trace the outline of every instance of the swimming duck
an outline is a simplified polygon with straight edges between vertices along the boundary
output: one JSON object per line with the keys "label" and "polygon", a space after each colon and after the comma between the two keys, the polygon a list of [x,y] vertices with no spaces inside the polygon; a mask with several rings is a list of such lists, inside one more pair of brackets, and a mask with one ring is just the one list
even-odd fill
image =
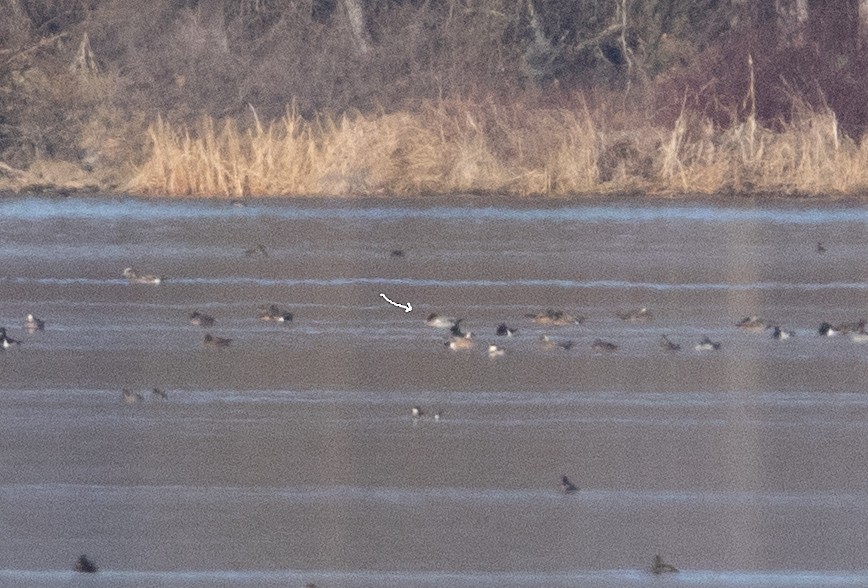
{"label": "swimming duck", "polygon": [[569,350],[574,346],[574,342],[572,340],[564,341],[557,341],[552,339],[546,335],[540,335],[539,340],[541,344],[544,348],[549,349],[560,348],[564,350]]}
{"label": "swimming duck", "polygon": [[713,342],[708,336],[704,336],[700,342],[700,343],[695,346],[695,350],[700,351],[711,351],[709,350],[718,351],[721,347],[721,342]]}
{"label": "swimming duck", "polygon": [[664,562],[659,554],[654,556],[654,557],[651,569],[651,573],[657,575],[663,573],[677,573],[678,569],[671,565]]}
{"label": "swimming duck", "polygon": [[615,313],[621,320],[631,322],[642,322],[651,321],[653,317],[652,313],[645,307],[624,312]]}
{"label": "swimming duck", "polygon": [[505,354],[505,350],[501,347],[491,343],[488,347],[487,353],[489,358],[494,358],[502,356]]}
{"label": "swimming duck", "polygon": [[246,257],[269,257],[268,253],[264,245],[258,243],[252,248],[248,249],[243,252]]}
{"label": "swimming duck", "polygon": [[772,338],[778,340],[785,340],[789,339],[795,335],[794,331],[782,329],[780,326],[774,326],[773,329]]}
{"label": "swimming duck", "polygon": [[190,314],[190,321],[192,325],[204,327],[210,327],[214,325],[216,321],[212,316],[202,313],[198,311],[194,311],[194,312]]}
{"label": "swimming duck", "polygon": [[591,346],[592,350],[596,351],[601,353],[606,352],[610,353],[618,350],[618,346],[616,344],[598,339],[596,339]]}
{"label": "swimming duck", "polygon": [[44,321],[35,317],[33,314],[28,314],[25,320],[23,325],[25,330],[31,333],[37,331],[44,329]]}
{"label": "swimming duck", "polygon": [[558,326],[562,326],[574,324],[581,324],[586,318],[580,315],[573,316],[562,311],[558,310],[549,309],[544,312],[533,314],[526,314],[525,316],[533,319],[533,321],[539,324]]}
{"label": "swimming duck", "polygon": [[860,332],[864,332],[866,327],[866,319],[860,319],[860,320],[840,325],[838,327],[846,333]]}
{"label": "swimming duck", "polygon": [[153,395],[158,398],[163,400],[167,400],[168,398],[168,394],[165,390],[158,388],[152,388],[152,395]]}
{"label": "swimming duck", "polygon": [[5,327],[0,327],[0,345],[3,349],[7,349],[15,345],[21,345],[21,341],[17,340],[11,338],[7,335]]}
{"label": "swimming duck", "polygon": [[838,328],[833,327],[830,323],[826,322],[822,322],[819,327],[818,331],[820,336],[827,336],[829,337],[838,335],[844,332]]}
{"label": "swimming duck", "polygon": [[441,316],[435,313],[430,313],[426,319],[426,325],[430,327],[439,328],[454,328],[462,319],[457,319],[450,317]]}
{"label": "swimming duck", "polygon": [[822,322],[818,330],[819,334],[823,336],[832,336],[849,333],[860,333],[865,331],[866,325],[866,319],[862,319],[858,321],[848,323],[844,323],[834,326],[827,322]]}
{"label": "swimming duck", "polygon": [[822,254],[826,252],[828,250],[823,245],[822,243],[818,241],[816,247],[816,251],[818,254]]}
{"label": "swimming duck", "polygon": [[671,352],[676,352],[682,349],[680,345],[671,341],[665,334],[661,336],[659,342],[659,346],[665,350]]}
{"label": "swimming duck", "polygon": [[158,285],[165,281],[164,277],[153,275],[140,275],[132,268],[128,267],[124,269],[122,275],[127,279],[129,283]]}
{"label": "swimming duck", "polygon": [[496,333],[497,336],[505,336],[510,337],[517,333],[517,329],[513,329],[508,327],[505,323],[500,323],[497,328]]}
{"label": "swimming duck", "polygon": [[468,333],[461,330],[460,324],[464,319],[457,319],[454,325],[449,329],[452,336],[460,338],[462,337],[466,337]]}
{"label": "swimming duck", "polygon": [[573,484],[566,475],[562,475],[560,485],[561,491],[565,494],[569,494],[574,493],[578,491],[578,487]]}
{"label": "swimming duck", "polygon": [[390,257],[395,258],[402,258],[406,255],[405,254],[404,250],[400,249],[395,249],[390,252]]}
{"label": "swimming duck", "polygon": [[206,347],[217,348],[221,348],[230,347],[231,339],[212,336],[211,334],[205,334],[203,342]]}
{"label": "swimming duck", "polygon": [[260,313],[260,320],[266,321],[283,322],[291,322],[293,319],[293,314],[289,312],[283,312],[275,305],[270,305]]}
{"label": "swimming duck", "polygon": [[752,316],[744,318],[736,324],[736,327],[746,331],[756,332],[760,332],[770,327],[769,326],[766,321],[753,314]]}
{"label": "swimming duck", "polygon": [[421,418],[425,414],[423,410],[417,405],[411,408],[411,416],[415,419]]}
{"label": "swimming duck", "polygon": [[87,573],[96,573],[99,569],[97,565],[90,560],[86,555],[81,555],[77,560],[74,566],[74,571],[78,572]]}
{"label": "swimming duck", "polygon": [[444,344],[450,349],[454,351],[471,349],[476,345],[472,337],[472,333],[468,332],[463,336],[453,336]]}
{"label": "swimming duck", "polygon": [[122,389],[122,398],[125,403],[130,405],[135,404],[141,403],[143,400],[143,396],[140,394],[132,391],[128,389]]}

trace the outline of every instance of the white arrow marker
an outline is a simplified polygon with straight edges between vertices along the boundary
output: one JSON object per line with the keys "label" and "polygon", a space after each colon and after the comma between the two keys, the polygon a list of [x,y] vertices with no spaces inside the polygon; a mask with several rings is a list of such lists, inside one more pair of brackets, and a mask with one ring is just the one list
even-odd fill
{"label": "white arrow marker", "polygon": [[404,309],[405,312],[409,312],[413,309],[409,302],[405,305],[400,304],[393,301],[388,298],[385,294],[381,293],[380,296],[386,300],[390,304],[400,308]]}

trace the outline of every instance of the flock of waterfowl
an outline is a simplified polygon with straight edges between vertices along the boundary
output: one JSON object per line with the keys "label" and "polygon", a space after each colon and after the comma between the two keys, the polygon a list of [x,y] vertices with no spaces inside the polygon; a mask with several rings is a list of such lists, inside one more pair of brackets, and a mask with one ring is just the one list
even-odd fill
{"label": "flock of waterfowl", "polygon": [[[433,313],[426,318],[426,323],[429,327],[449,329],[450,337],[444,342],[445,346],[454,351],[470,350],[475,348],[474,332],[461,330],[464,319],[444,316]],[[860,320],[833,325],[828,322],[822,322],[817,330],[818,335],[828,337],[848,334],[854,343],[868,343],[868,335],[865,318]],[[741,331],[759,333],[770,331],[772,340],[787,340],[795,337],[795,331],[787,329],[776,323],[766,320],[754,315],[742,319],[734,326]],[[539,325],[550,326],[565,326],[585,323],[586,317],[579,315],[572,315],[560,310],[549,309],[542,312],[523,315]],[[615,316],[626,322],[652,322],[653,314],[646,306],[635,309],[616,312]],[[539,345],[544,349],[555,349],[570,350],[577,344],[572,340],[555,339],[547,334],[541,334],[538,338]],[[720,341],[714,341],[706,334],[693,347],[696,352],[719,351],[723,346]],[[612,353],[619,350],[619,345],[613,342],[597,338],[589,345],[593,351],[599,353]],[[668,334],[662,334],[658,340],[659,347],[668,352],[677,352],[682,350],[682,345],[672,340]],[[500,323],[495,329],[495,335],[501,337],[513,337],[519,330],[504,323]],[[501,345],[489,343],[486,348],[489,357],[494,358],[505,355],[506,351]]]}
{"label": "flock of waterfowl", "polygon": [[[167,280],[164,276],[149,274],[142,274],[130,267],[126,267],[121,274],[130,284],[161,285]],[[260,309],[259,319],[263,321],[282,323],[293,322],[294,314],[283,310],[276,305],[272,304]],[[189,320],[192,325],[207,328],[213,327],[217,322],[215,318],[198,310],[194,310],[189,316]],[[231,346],[231,339],[206,333],[203,338],[203,345],[207,348],[221,349]],[[44,330],[46,322],[30,313],[25,318],[22,324],[23,330],[29,334]],[[0,349],[4,350],[23,344],[21,340],[10,337],[5,326],[0,326]],[[122,389],[121,398],[124,403],[131,405],[138,404],[144,401],[144,395],[128,389]],[[244,252],[245,256],[268,256],[267,252],[263,246],[259,245]],[[168,393],[159,388],[152,388],[151,393],[152,397],[162,400],[168,399]]]}
{"label": "flock of waterfowl", "polygon": [[[263,321],[286,323],[291,322],[294,317],[293,313],[282,310],[277,305],[271,304],[260,310],[259,319]],[[122,276],[126,278],[131,284],[143,284],[158,285],[165,282],[166,278],[162,276],[139,273],[132,268],[128,267],[122,272]],[[213,316],[194,310],[189,316],[190,323],[195,326],[210,328],[216,324],[216,320]],[[206,333],[203,338],[203,345],[208,348],[219,349],[229,347],[233,341],[229,338],[221,337]],[[268,257],[268,253],[264,246],[258,244],[254,247],[243,252],[246,257]]]}
{"label": "flock of waterfowl", "polygon": [[[432,312],[426,319],[426,325],[434,328],[449,329],[450,337],[444,344],[453,351],[474,349],[474,337],[471,331],[462,331],[463,319],[444,316]],[[868,343],[868,332],[865,319],[833,325],[824,320],[815,331],[821,337],[848,335],[854,343]],[[785,328],[774,322],[752,315],[739,320],[734,327],[741,331],[755,333],[769,332],[772,339],[782,341],[795,337],[795,331]],[[550,326],[565,326],[583,324],[587,318],[580,315],[573,315],[561,310],[548,309],[542,312],[523,315],[539,325]],[[615,316],[625,322],[653,322],[654,315],[646,306],[635,309],[616,312]],[[545,333],[537,338],[543,349],[560,349],[566,351],[572,349],[577,344],[571,339],[554,339]],[[722,350],[722,343],[704,335],[694,346],[694,350],[701,352]],[[660,555],[655,555],[650,570],[652,574],[674,573],[679,571],[676,567],[663,561]],[[614,353],[620,348],[613,342],[596,339],[591,344],[591,349],[598,353]],[[662,334],[657,342],[664,351],[673,353],[681,351],[682,346],[671,339],[668,334]],[[563,474],[559,484],[561,492],[567,495],[579,492],[579,487]],[[495,329],[495,336],[510,337],[516,334],[519,330],[501,322]],[[497,344],[488,344],[487,355],[492,358],[503,356],[506,350]],[[420,407],[414,406],[411,411],[414,420],[421,418],[425,415]],[[440,413],[436,413],[435,420],[440,420]]]}
{"label": "flock of waterfowl", "polygon": [[[475,349],[476,339],[473,333],[462,329],[463,319],[431,313],[425,319],[426,326],[449,330],[450,336],[443,344],[450,350],[460,352]],[[817,329],[818,335],[826,337],[848,334],[854,343],[868,343],[865,318],[857,321],[835,324],[823,321]],[[535,324],[548,327],[559,327],[583,324],[587,317],[570,314],[562,310],[548,309],[541,312],[525,314],[523,318],[532,320]],[[786,340],[794,336],[796,332],[756,316],[749,316],[736,323],[735,327],[742,331],[760,333],[771,331],[771,339]],[[132,284],[161,285],[167,280],[164,276],[140,273],[128,266],[121,274]],[[615,316],[624,322],[647,323],[654,320],[654,314],[646,307],[615,312]],[[260,310],[259,320],[284,323],[293,321],[294,315],[274,305],[270,305]],[[569,351],[577,344],[572,339],[557,339],[542,333],[537,340],[542,349]],[[189,316],[190,324],[209,329],[216,324],[216,318],[195,309]],[[441,411],[429,412],[417,405],[410,409],[412,420],[430,419],[436,422],[442,419]],[[613,342],[595,338],[590,347],[595,353],[615,353],[620,347]],[[655,555],[649,571],[654,574],[678,572],[677,568],[663,561],[660,555]],[[203,339],[204,346],[210,348],[227,348],[233,340],[206,333]],[[45,329],[45,322],[29,313],[23,321],[24,332],[32,333]],[[74,571],[85,573],[97,572],[99,567],[84,554],[74,564]],[[723,344],[704,336],[693,346],[696,351],[720,351]],[[682,345],[672,340],[668,334],[662,334],[658,341],[659,348],[674,353],[682,350]],[[122,402],[130,405],[143,403],[145,395],[128,389],[122,389]],[[581,489],[564,474],[559,483],[560,491],[566,495],[578,493]],[[0,347],[5,350],[22,342],[8,336],[6,327],[0,327]],[[498,337],[513,337],[520,330],[500,322],[493,332]],[[486,354],[492,359],[505,356],[506,348],[490,342],[486,347]],[[268,252],[261,244],[244,251],[246,257],[268,257]],[[168,393],[159,387],[150,390],[152,398],[160,401],[168,400]],[[404,251],[397,249],[390,252],[390,257],[404,257]],[[818,242],[817,251],[822,254],[826,249]]]}

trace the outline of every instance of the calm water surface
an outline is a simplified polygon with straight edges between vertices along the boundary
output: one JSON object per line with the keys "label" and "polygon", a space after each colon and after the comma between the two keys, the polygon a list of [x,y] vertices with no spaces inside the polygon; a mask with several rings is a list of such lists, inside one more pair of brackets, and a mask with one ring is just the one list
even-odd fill
{"label": "calm water surface", "polygon": [[[504,201],[254,201],[241,208],[222,202],[17,198],[0,201],[0,322],[22,345],[0,353],[0,580],[2,586],[387,586],[525,587],[538,586],[868,586],[868,344],[816,335],[820,321],[839,323],[868,317],[868,209],[860,205],[564,202]],[[424,326],[430,312],[462,317],[478,341],[471,352],[451,352],[443,345],[448,333]],[[734,328],[738,319],[756,314],[796,332],[786,343]],[[524,316],[552,307],[587,317],[581,325],[544,328]],[[120,273],[129,267],[168,277],[160,286],[128,284]],[[296,315],[288,325],[258,321],[259,308],[274,303]],[[87,553],[103,570],[88,578],[69,570],[80,553]],[[651,323],[625,323],[614,313],[644,306],[655,314]],[[647,571],[656,552],[682,572],[656,578]],[[208,331],[190,324],[188,314],[197,309],[218,319]],[[21,324],[29,311],[46,320],[45,331],[27,334]],[[204,332],[233,339],[226,350],[204,349]],[[720,352],[700,353],[692,347],[706,334],[723,344]],[[541,348],[541,334],[576,344],[568,351]],[[614,354],[595,354],[590,345],[597,337],[619,344]],[[575,495],[561,495],[557,482],[565,473],[581,488]],[[130,406],[121,401],[122,387],[143,393],[144,402]],[[483,351],[489,342],[503,345],[507,355],[492,361]],[[657,345],[662,333],[683,346],[669,354]],[[500,321],[519,330],[514,338],[495,337]],[[385,303],[379,294],[414,307],[410,314]],[[411,419],[412,405],[443,418]],[[243,251],[264,244],[268,257],[246,257]],[[165,402],[149,394],[155,385],[169,391]]]}

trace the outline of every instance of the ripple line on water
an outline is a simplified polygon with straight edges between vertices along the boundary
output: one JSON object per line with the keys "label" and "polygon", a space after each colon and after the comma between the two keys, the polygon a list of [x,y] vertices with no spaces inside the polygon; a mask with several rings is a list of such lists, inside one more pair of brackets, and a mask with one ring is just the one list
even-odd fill
{"label": "ripple line on water", "polygon": [[105,279],[72,277],[68,278],[45,277],[41,278],[19,277],[3,277],[0,282],[21,284],[60,285],[120,285],[141,288],[165,288],[174,285],[194,286],[209,285],[301,286],[341,287],[363,285],[450,288],[473,288],[488,287],[497,288],[530,287],[584,289],[642,289],[660,291],[673,291],[734,290],[738,291],[769,290],[823,291],[828,290],[868,290],[868,282],[785,283],[781,282],[715,283],[683,283],[643,282],[623,280],[518,279],[508,280],[462,279],[453,280],[373,277],[295,278],[263,278],[240,276],[229,276],[218,278],[190,277],[169,277],[163,285],[129,285],[125,279],[109,278]]}
{"label": "ripple line on water", "polygon": [[864,509],[868,503],[868,492],[805,492],[797,493],[741,491],[583,489],[571,496],[564,496],[556,488],[522,488],[512,489],[490,488],[440,487],[410,488],[345,486],[275,487],[203,486],[113,485],[48,483],[44,484],[0,484],[0,494],[6,504],[21,501],[26,502],[84,500],[89,502],[126,503],[132,498],[141,499],[153,495],[156,499],[171,495],[175,502],[240,503],[278,501],[292,503],[326,504],[335,502],[389,504],[399,506],[440,508],[444,503],[536,504],[540,506],[559,508],[574,505],[633,508],[648,505],[715,505],[723,507],[848,509]]}

